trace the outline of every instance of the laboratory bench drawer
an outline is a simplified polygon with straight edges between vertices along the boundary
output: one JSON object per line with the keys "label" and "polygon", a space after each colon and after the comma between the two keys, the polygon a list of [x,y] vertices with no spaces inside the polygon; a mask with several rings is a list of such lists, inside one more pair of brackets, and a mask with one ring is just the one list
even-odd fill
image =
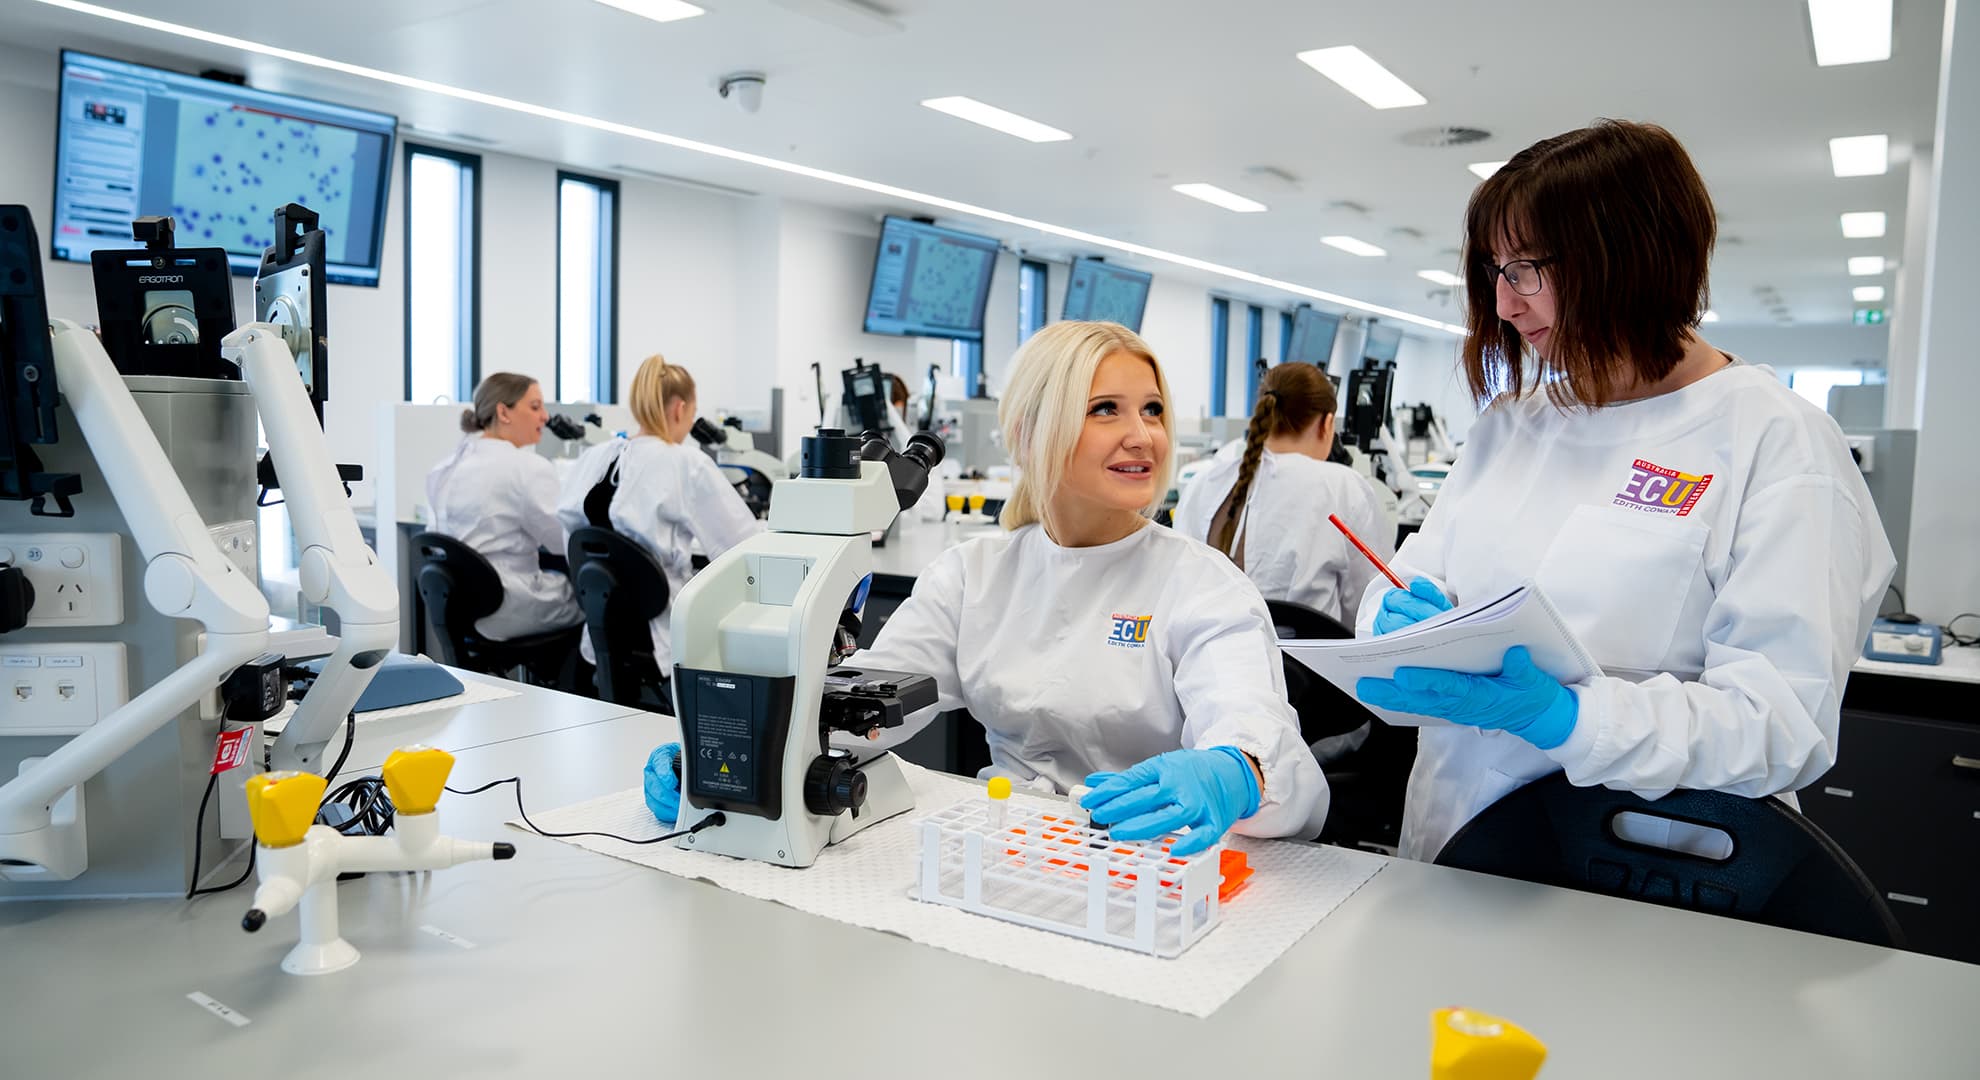
{"label": "laboratory bench drawer", "polygon": [[1914,951],[1980,963],[1980,726],[1844,708],[1838,764],[1799,795],[1804,812],[1846,850],[1885,897]]}

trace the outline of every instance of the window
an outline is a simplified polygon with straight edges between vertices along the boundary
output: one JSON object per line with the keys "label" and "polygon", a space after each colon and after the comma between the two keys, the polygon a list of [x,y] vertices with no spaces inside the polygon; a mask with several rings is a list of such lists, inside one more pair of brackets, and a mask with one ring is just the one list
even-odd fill
{"label": "window", "polygon": [[557,372],[556,399],[560,401],[612,403],[617,399],[616,333],[616,262],[619,185],[615,182],[560,172],[558,176]]}
{"label": "window", "polygon": [[1210,412],[1213,417],[1222,417],[1226,415],[1226,397],[1229,342],[1230,300],[1213,297],[1211,319],[1211,380]]}
{"label": "window", "polygon": [[406,286],[404,389],[406,400],[418,403],[470,400],[479,376],[479,289],[480,157],[474,155],[406,144],[405,252]]}
{"label": "window", "polygon": [[1042,262],[1027,259],[1020,261],[1018,299],[1019,309],[1018,340],[1020,346],[1047,323],[1047,300],[1048,266]]}
{"label": "window", "polygon": [[1789,378],[1790,388],[1820,409],[1827,411],[1831,389],[1838,386],[1860,386],[1864,381],[1862,370],[1815,369],[1791,371]]}
{"label": "window", "polygon": [[1260,305],[1249,305],[1247,312],[1246,353],[1243,360],[1246,366],[1246,415],[1254,411],[1261,374],[1258,363],[1264,359],[1263,343],[1264,311]]}
{"label": "window", "polygon": [[952,374],[962,382],[967,396],[974,398],[988,397],[988,389],[984,382],[982,342],[957,339],[952,341]]}
{"label": "window", "polygon": [[1294,324],[1294,316],[1291,312],[1281,311],[1280,316],[1278,360],[1281,364],[1286,362],[1289,356]]}

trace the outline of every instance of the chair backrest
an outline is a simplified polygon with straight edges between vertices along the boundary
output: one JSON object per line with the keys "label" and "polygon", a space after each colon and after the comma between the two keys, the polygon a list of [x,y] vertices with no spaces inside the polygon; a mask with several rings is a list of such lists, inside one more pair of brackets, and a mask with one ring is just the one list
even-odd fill
{"label": "chair backrest", "polygon": [[649,622],[664,613],[670,600],[670,587],[662,569],[650,553],[622,535],[608,528],[588,527],[572,532],[567,549],[572,584],[586,624],[597,661],[598,688],[604,699],[624,704],[637,704],[643,674],[649,681],[667,676],[654,666]]}
{"label": "chair backrest", "polygon": [[[1850,857],[1816,825],[1777,798],[1751,799],[1720,792],[1679,790],[1655,801],[1603,787],[1577,787],[1559,772],[1527,784],[1482,811],[1449,840],[1435,861],[1439,864],[1580,890],[1621,896],[1878,945],[1902,946],[1902,933],[1880,894]],[[1721,860],[1632,842],[1615,835],[1615,818],[1625,812],[1723,831],[1732,839],[1732,854]]]}
{"label": "chair backrest", "polygon": [[476,621],[497,611],[505,595],[499,575],[485,557],[453,537],[429,531],[416,534],[412,541],[417,556],[415,582],[435,634],[441,663],[465,667]]}
{"label": "chair backrest", "polygon": [[[1283,656],[1283,662],[1288,698],[1299,718],[1302,737],[1310,744],[1321,739],[1355,731],[1373,715],[1355,699],[1289,656]],[[1297,602],[1268,600],[1267,605],[1279,639],[1340,639],[1353,637],[1353,632],[1331,616]]]}

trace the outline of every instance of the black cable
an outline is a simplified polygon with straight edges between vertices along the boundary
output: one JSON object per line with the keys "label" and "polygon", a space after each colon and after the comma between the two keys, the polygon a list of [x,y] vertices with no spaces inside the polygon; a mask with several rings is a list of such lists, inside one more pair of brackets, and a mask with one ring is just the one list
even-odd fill
{"label": "black cable", "polygon": [[[1908,608],[1902,590],[1893,584],[1887,586],[1887,594],[1894,593],[1897,595],[1898,603],[1898,614],[1903,614],[1908,612]],[[1879,615],[1883,614],[1881,610],[1881,603],[1880,608]]]}
{"label": "black cable", "polygon": [[204,820],[208,805],[217,786],[218,773],[210,774],[196,817],[195,849],[191,880],[192,884],[185,899],[228,891],[242,884],[253,874],[255,867],[255,847],[250,845],[250,858],[241,876],[228,884],[204,888],[197,887],[202,859]]}
{"label": "black cable", "polygon": [[326,785],[333,782],[345,763],[351,751],[354,740],[355,711],[347,713],[346,734],[344,745],[331,769],[325,775]]}
{"label": "black cable", "polygon": [[1962,620],[1971,618],[1980,619],[1980,613],[1961,613],[1953,617],[1945,624],[1941,628],[1946,638],[1959,647],[1980,647],[1980,633],[1962,635],[1953,628]]}
{"label": "black cable", "polygon": [[551,832],[544,830],[531,821],[523,805],[520,776],[492,781],[477,788],[462,790],[449,786],[444,790],[459,795],[475,795],[505,784],[514,784],[518,811],[525,824],[536,834],[551,838],[568,838],[590,836],[608,838],[635,845],[650,845],[701,832],[705,829],[720,826],[726,822],[725,814],[717,811],[690,828],[654,838],[641,840],[610,833],[593,831]]}
{"label": "black cable", "polygon": [[382,836],[394,825],[396,810],[382,777],[364,776],[349,781],[325,797],[323,807],[342,806],[350,812],[350,817],[340,823],[329,823],[338,833],[349,836]]}

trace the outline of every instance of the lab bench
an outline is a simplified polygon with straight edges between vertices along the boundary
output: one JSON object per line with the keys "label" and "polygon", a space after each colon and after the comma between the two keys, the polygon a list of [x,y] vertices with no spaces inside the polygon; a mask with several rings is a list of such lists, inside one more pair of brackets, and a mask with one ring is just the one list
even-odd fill
{"label": "lab bench", "polygon": [[[244,934],[247,889],[195,901],[25,902],[0,905],[0,937],[10,977],[0,981],[0,1027],[10,1076],[231,1077],[283,1072],[518,1077],[622,1074],[1002,1077],[1046,1065],[1054,1075],[1197,1075],[1390,1077],[1425,1075],[1430,1011],[1456,1002],[1508,1016],[1535,1032],[1552,1050],[1545,1076],[1640,1080],[1771,1076],[1971,1078],[1970,1003],[1980,999],[1980,966],[1416,863],[1395,860],[1213,1016],[1202,1020],[1058,983],[722,890],[503,827],[516,814],[512,787],[441,800],[446,834],[515,843],[514,861],[472,863],[429,874],[374,874],[339,886],[343,934],[364,954],[355,968],[321,978],[284,975],[277,962],[296,940],[293,917]],[[650,748],[677,735],[673,720],[522,686],[520,696],[361,728],[352,762],[378,763],[395,744],[419,739],[455,749],[457,789],[519,774],[532,812],[632,787]],[[233,1010],[238,1027],[187,999],[196,992]]]}

